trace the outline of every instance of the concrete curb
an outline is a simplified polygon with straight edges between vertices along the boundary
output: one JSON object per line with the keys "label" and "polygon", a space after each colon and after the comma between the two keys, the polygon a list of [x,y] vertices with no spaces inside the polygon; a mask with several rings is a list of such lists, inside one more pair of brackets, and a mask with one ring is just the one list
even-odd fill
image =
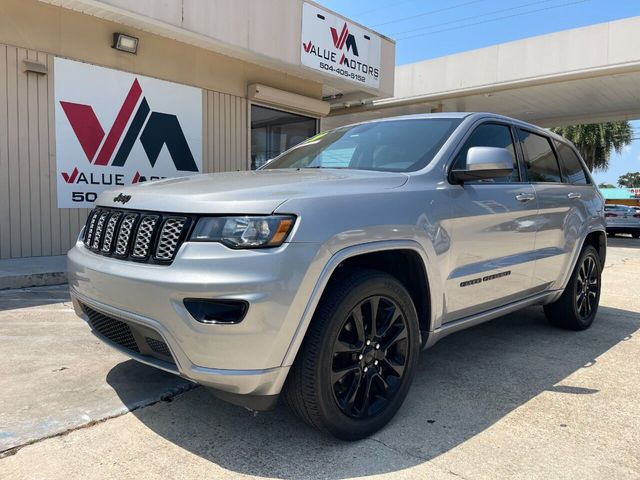
{"label": "concrete curb", "polygon": [[0,277],[0,290],[28,288],[28,287],[47,286],[58,285],[67,283],[67,272],[48,272],[46,273],[38,273],[23,275]]}
{"label": "concrete curb", "polygon": [[58,285],[67,283],[66,262],[66,256],[62,255],[60,256],[52,256],[8,259],[0,260],[0,290],[24,288],[42,286]]}

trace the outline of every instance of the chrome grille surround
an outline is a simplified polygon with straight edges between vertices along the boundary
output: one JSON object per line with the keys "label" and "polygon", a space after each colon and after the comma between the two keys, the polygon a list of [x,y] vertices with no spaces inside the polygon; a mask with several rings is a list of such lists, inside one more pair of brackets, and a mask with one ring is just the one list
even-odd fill
{"label": "chrome grille surround", "polygon": [[165,220],[160,233],[158,242],[154,256],[155,259],[168,261],[172,260],[182,236],[187,219],[186,217],[170,217]]}
{"label": "chrome grille surround", "polygon": [[102,245],[102,252],[109,253],[112,249],[114,235],[118,221],[122,214],[119,212],[114,212],[108,220],[106,228]]}
{"label": "chrome grille surround", "polygon": [[[99,216],[95,229],[95,233],[93,237],[92,242],[91,248],[94,250],[98,250],[100,246],[100,243],[105,222],[110,215],[108,211],[103,211]],[[96,212],[96,216],[98,215]]]}
{"label": "chrome grille surround", "polygon": [[155,215],[150,215],[146,216],[143,216],[139,224],[131,256],[135,258],[146,258],[152,246],[151,244],[156,224],[158,223],[159,217]]}
{"label": "chrome grille surround", "polygon": [[114,254],[118,256],[126,256],[130,238],[133,230],[134,225],[138,216],[137,214],[126,214],[123,219],[118,232],[118,236]]}

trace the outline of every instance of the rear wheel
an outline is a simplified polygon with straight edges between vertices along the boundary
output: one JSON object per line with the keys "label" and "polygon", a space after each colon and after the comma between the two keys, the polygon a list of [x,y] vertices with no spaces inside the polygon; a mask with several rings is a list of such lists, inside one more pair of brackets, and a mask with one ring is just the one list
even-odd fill
{"label": "rear wheel", "polygon": [[555,302],[544,307],[545,314],[551,323],[560,327],[575,330],[583,330],[587,328],[593,323],[598,309],[601,286],[601,264],[599,254],[593,246],[588,245],[583,250],[570,279],[561,297]]}
{"label": "rear wheel", "polygon": [[354,440],[368,436],[383,427],[394,415],[404,401],[414,375],[420,344],[419,326],[416,312],[410,296],[402,284],[393,277],[384,273],[370,270],[357,270],[332,282],[317,309],[284,389],[283,398],[290,408],[306,422],[341,439]]}

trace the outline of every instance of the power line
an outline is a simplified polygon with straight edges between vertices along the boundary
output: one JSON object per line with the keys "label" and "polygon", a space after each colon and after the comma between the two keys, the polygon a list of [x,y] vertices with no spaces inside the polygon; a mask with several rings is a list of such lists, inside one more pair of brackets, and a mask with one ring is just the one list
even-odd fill
{"label": "power line", "polygon": [[449,21],[420,27],[413,29],[400,32],[389,33],[385,34],[392,37],[396,35],[404,35],[404,34],[447,25],[477,18],[484,17],[495,14],[504,12],[511,11],[530,6],[551,2],[556,0],[540,0],[538,1],[531,2],[512,7],[496,10],[482,14],[470,16],[454,20]]}
{"label": "power line", "polygon": [[398,23],[410,19],[418,18],[424,16],[451,10],[461,7],[473,4],[482,2],[487,0],[471,0],[466,2],[452,6],[447,7],[426,12],[410,16],[373,25],[371,27],[377,27],[393,23]]}
{"label": "power line", "polygon": [[358,16],[367,15],[370,13],[382,10],[389,8],[393,8],[398,6],[399,5],[414,2],[418,0],[403,0],[405,1],[395,2],[392,4],[379,7],[355,14],[355,16]]}
{"label": "power line", "polygon": [[539,12],[546,11],[563,7],[584,3],[592,0],[579,0],[573,2],[527,11],[495,18],[453,27],[409,36],[395,39],[397,41],[405,40],[413,38],[435,34],[444,32],[478,25],[521,16]]}

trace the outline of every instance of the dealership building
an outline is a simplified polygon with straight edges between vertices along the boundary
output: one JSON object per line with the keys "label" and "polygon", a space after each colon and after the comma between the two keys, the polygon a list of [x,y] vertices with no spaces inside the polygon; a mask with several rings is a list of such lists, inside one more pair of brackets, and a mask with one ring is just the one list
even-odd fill
{"label": "dealership building", "polygon": [[393,96],[395,47],[394,41],[306,0],[165,0],[161,2],[128,0],[1,0],[0,5],[0,259],[63,255],[75,240],[97,195],[106,189],[152,179],[190,174],[252,169],[318,131],[320,120],[329,113],[331,102],[359,102]]}

